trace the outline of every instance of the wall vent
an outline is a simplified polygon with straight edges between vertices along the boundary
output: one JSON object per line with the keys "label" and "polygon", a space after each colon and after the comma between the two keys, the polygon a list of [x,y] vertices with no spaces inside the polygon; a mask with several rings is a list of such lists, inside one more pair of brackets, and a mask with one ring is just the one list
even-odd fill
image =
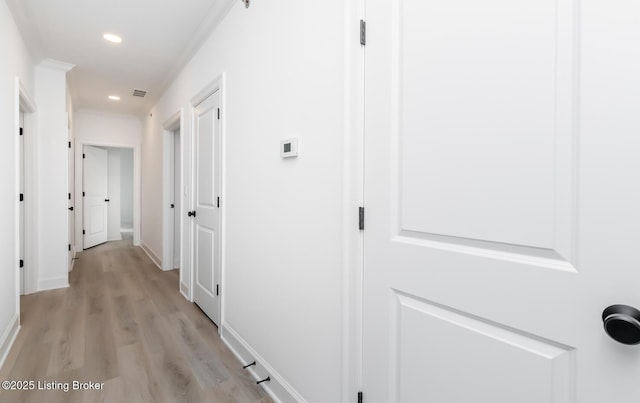
{"label": "wall vent", "polygon": [[133,92],[133,96],[136,97],[145,97],[147,93],[147,91],[138,89],[134,89]]}

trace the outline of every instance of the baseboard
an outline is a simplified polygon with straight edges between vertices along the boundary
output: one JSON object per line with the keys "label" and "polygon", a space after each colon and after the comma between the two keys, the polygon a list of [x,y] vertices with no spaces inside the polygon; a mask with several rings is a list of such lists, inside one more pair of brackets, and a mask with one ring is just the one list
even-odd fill
{"label": "baseboard", "polygon": [[159,269],[162,270],[161,259],[143,242],[141,242],[140,246],[141,248]]}
{"label": "baseboard", "polygon": [[38,292],[51,290],[65,288],[69,288],[68,274],[67,276],[58,278],[48,279],[40,279],[38,282]]}
{"label": "baseboard", "polygon": [[256,365],[247,368],[248,372],[257,380],[261,380],[270,377],[270,381],[262,383],[261,385],[270,397],[277,403],[306,403],[306,400],[276,371],[234,330],[228,324],[223,321],[220,333],[221,338],[243,365],[256,361]]}
{"label": "baseboard", "polygon": [[2,335],[0,339],[0,369],[2,368],[13,344],[19,332],[20,328],[20,319],[17,313],[11,320],[7,328]]}
{"label": "baseboard", "polygon": [[185,284],[182,282],[180,282],[180,291],[184,298],[190,301],[189,294],[189,289],[186,284]]}

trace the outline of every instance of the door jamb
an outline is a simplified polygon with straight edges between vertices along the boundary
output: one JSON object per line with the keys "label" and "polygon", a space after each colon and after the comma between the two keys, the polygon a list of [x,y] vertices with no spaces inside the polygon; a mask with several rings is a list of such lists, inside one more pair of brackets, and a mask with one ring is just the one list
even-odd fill
{"label": "door jamb", "polygon": [[[36,105],[33,99],[24,86],[20,78],[16,76],[15,81],[15,137],[19,137],[20,123],[20,112],[24,113],[24,126],[25,134],[23,151],[25,160],[24,169],[24,190],[25,194],[24,209],[24,294],[30,294],[37,291],[38,268],[37,255],[38,246],[37,237],[37,177],[36,138],[37,132]],[[18,196],[19,190],[19,167],[20,159],[18,142],[16,140],[14,153],[15,157],[16,205],[16,212],[20,208]],[[20,254],[19,235],[19,214],[15,216],[15,237],[16,241],[15,252],[16,269],[19,265]],[[20,277],[19,274],[16,278],[16,315],[20,315]]]}
{"label": "door jamb", "polygon": [[[184,154],[183,149],[183,126],[184,112],[182,108],[173,114],[163,125],[163,237],[163,245],[162,270],[172,270],[174,265],[175,258],[174,253],[174,237],[176,229],[172,219],[172,212],[170,206],[172,197],[175,187],[173,181],[175,170],[173,154],[174,152],[174,140],[175,132],[179,131],[181,146],[181,156]],[[181,275],[180,278],[180,291],[186,299],[191,299],[190,290],[183,289],[182,278],[182,272],[189,269],[189,265],[185,258],[181,241],[179,258]],[[183,204],[181,201],[179,209],[174,209],[173,213],[181,216],[179,230],[182,235],[184,226],[182,218]],[[184,175],[183,168],[184,164],[181,157],[180,184],[180,189],[183,189]]]}

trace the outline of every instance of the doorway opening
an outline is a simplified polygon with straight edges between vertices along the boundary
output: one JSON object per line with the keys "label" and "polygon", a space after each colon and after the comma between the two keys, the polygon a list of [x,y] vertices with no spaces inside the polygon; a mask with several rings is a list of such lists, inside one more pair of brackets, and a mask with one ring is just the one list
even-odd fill
{"label": "doorway opening", "polygon": [[118,241],[126,238],[133,239],[133,148],[105,147],[85,145],[83,152],[83,245],[85,249],[110,241]]}
{"label": "doorway opening", "polygon": [[136,247],[140,245],[139,219],[140,215],[140,151],[138,146],[90,143],[80,142],[76,156],[76,200],[77,212],[75,229],[76,233],[77,250],[84,250],[109,241],[131,240]]}
{"label": "doorway opening", "polygon": [[189,300],[189,289],[186,285],[185,274],[189,269],[190,260],[183,253],[186,248],[184,244],[189,241],[188,236],[184,236],[183,218],[184,210],[188,200],[187,186],[184,180],[184,149],[182,131],[182,109],[174,114],[164,123],[163,168],[163,252],[161,268],[166,271],[180,269],[180,292]]}

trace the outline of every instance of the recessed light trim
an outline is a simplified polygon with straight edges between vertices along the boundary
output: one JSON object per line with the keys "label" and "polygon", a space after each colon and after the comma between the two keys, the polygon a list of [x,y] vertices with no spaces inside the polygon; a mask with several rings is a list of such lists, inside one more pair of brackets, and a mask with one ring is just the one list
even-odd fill
{"label": "recessed light trim", "polygon": [[110,95],[107,97],[111,100],[115,101],[119,101],[120,99],[120,97],[115,95]]}
{"label": "recessed light trim", "polygon": [[105,33],[103,36],[104,39],[110,42],[115,43],[122,43],[122,38],[114,34],[109,33]]}

